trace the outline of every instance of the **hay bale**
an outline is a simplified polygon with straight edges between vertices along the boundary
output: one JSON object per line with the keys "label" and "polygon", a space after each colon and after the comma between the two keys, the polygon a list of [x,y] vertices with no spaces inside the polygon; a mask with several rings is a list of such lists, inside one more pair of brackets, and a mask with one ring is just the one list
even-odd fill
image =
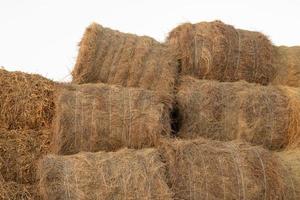
{"label": "hay bale", "polygon": [[200,139],[196,140],[182,140],[167,141],[161,146],[160,150],[167,164],[168,177],[170,182],[169,184],[173,191],[175,199],[192,200],[210,199],[214,200],[221,199],[250,199],[254,200],[269,199],[297,199],[295,196],[295,191],[288,176],[289,172],[280,161],[277,156],[260,147],[253,147],[246,144],[235,142],[227,142],[229,143],[209,140]]}
{"label": "hay bale", "polygon": [[273,48],[271,43],[266,36],[260,33],[237,29],[220,21],[215,21],[211,22],[203,22],[195,24],[187,23],[179,26],[170,32],[167,42],[176,52],[176,56],[180,63],[181,74],[193,76],[202,79],[211,79],[228,82],[240,80],[245,80],[251,82],[259,83],[265,85],[272,81],[276,72],[273,63]]}
{"label": "hay bale", "polygon": [[176,62],[172,53],[167,46],[160,43],[149,37],[123,33],[118,31],[103,27],[93,22],[87,29],[80,43],[80,48],[76,64],[72,73],[74,83],[102,83],[115,84],[128,87],[140,87],[146,89],[160,91],[163,93],[172,93],[174,83],[177,69]]}
{"label": "hay bale", "polygon": [[4,181],[20,183],[28,184],[32,184],[36,182],[36,168],[37,160],[43,155],[47,153],[50,141],[50,130],[42,130],[38,131],[32,130],[12,130],[0,129],[0,175],[2,174]]}
{"label": "hay bale", "polygon": [[277,153],[281,160],[283,162],[290,173],[288,174],[288,178],[290,178],[294,191],[295,200],[296,199],[300,199],[300,149],[294,149],[296,150],[285,151]]}
{"label": "hay bale", "polygon": [[0,125],[5,128],[12,129],[20,129],[24,128],[33,129],[37,129],[43,127],[47,127],[51,124],[52,118],[54,114],[54,100],[53,102],[55,87],[55,83],[38,75],[22,73],[23,72],[9,72],[0,68]]}
{"label": "hay bale", "polygon": [[113,152],[81,153],[69,156],[61,156],[49,155],[44,158],[39,165],[40,179],[40,192],[45,200],[83,199],[88,200],[100,199],[107,200],[113,199],[118,200],[133,200],[148,199],[159,200],[172,199],[172,194],[166,183],[165,170],[165,164],[162,162],[157,150],[151,149],[135,150],[123,149],[117,152]]}
{"label": "hay bale", "polygon": [[299,87],[300,85],[300,47],[298,46],[290,47],[282,46],[278,46],[280,47],[276,47],[276,59],[275,61],[278,73],[272,83],[276,85],[285,85],[295,87]]}
{"label": "hay bale", "polygon": [[82,151],[97,151],[101,150],[110,151],[125,147],[136,148],[149,147],[155,145],[161,137],[169,135],[170,131],[170,125],[169,112],[171,105],[169,99],[162,98],[155,92],[148,90],[133,88],[124,88],[120,86],[113,86],[99,83],[98,84],[71,85],[62,90],[59,95],[57,102],[57,106],[55,126],[53,142],[53,152],[60,154],[73,154]]}
{"label": "hay bale", "polygon": [[39,199],[37,195],[35,196],[34,197],[35,193],[32,191],[34,190],[32,187],[32,186],[24,184],[19,184],[15,182],[5,182],[0,176],[0,199],[3,200],[30,200]]}
{"label": "hay bale", "polygon": [[237,139],[241,139],[256,145],[263,145],[270,149],[292,148],[300,146],[300,91],[298,88],[266,86],[244,82],[221,82],[205,80],[199,80],[186,76],[182,77],[176,98],[181,119],[181,126],[179,134],[182,138],[195,138],[200,136],[217,140],[221,140],[225,141]]}

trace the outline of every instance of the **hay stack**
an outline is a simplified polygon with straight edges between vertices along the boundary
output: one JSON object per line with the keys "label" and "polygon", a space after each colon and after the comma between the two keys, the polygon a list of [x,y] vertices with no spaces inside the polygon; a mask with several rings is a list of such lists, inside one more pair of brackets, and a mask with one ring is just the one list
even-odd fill
{"label": "hay stack", "polygon": [[97,83],[99,82],[113,84],[130,87],[140,87],[145,89],[161,91],[162,93],[171,93],[173,89],[177,68],[173,54],[169,51],[168,47],[159,43],[153,39],[145,36],[141,37],[132,34],[128,34],[102,27],[103,26],[93,23],[87,28],[80,44],[80,48],[75,67],[72,73],[74,83]]}
{"label": "hay stack", "polygon": [[47,127],[51,124],[52,118],[54,114],[54,103],[53,99],[54,97],[55,83],[38,75],[27,74],[20,72],[9,72],[3,69],[0,69],[0,125],[5,128],[12,129],[20,129],[24,128],[33,129],[37,129],[43,127]]}
{"label": "hay stack", "polygon": [[288,177],[292,182],[294,190],[294,195],[296,198],[294,199],[300,199],[300,149],[294,149],[296,150],[286,151],[285,151],[277,153],[286,167],[290,172]]}
{"label": "hay stack", "polygon": [[170,186],[174,193],[175,199],[191,200],[212,199],[210,200],[225,199],[250,199],[254,200],[269,199],[297,199],[293,185],[289,177],[289,172],[284,166],[280,159],[263,148],[257,147],[252,147],[246,144],[229,142],[227,143],[209,140],[200,139],[196,140],[169,141],[162,145],[161,150],[162,154],[166,161],[167,165],[168,174],[170,181]]}
{"label": "hay stack", "polygon": [[164,99],[152,91],[134,88],[125,88],[118,86],[112,86],[105,84],[87,84],[83,85],[71,85],[62,90],[57,101],[57,106],[55,127],[53,145],[53,152],[60,154],[72,154],[81,151],[95,151],[104,150],[108,151],[115,150],[124,146],[132,148],[150,147],[154,145],[158,142],[160,137],[169,135],[170,131],[170,122],[169,117],[170,103],[169,99]]}
{"label": "hay stack", "polygon": [[299,46],[289,47],[283,46],[279,46],[281,47],[276,47],[276,65],[278,73],[275,79],[274,78],[273,84],[280,85],[286,85],[295,87],[299,87],[300,85],[300,48]]}
{"label": "hay stack", "polygon": [[179,135],[184,138],[194,138],[200,136],[224,141],[237,139],[241,139],[256,145],[263,145],[271,149],[280,149],[284,147],[293,148],[300,145],[300,126],[299,122],[300,116],[300,90],[297,88],[266,86],[244,82],[222,82],[203,80],[198,80],[187,76],[181,78],[181,83],[178,89],[177,99],[181,120],[181,127]]}
{"label": "hay stack", "polygon": [[0,129],[0,175],[2,174],[4,181],[17,182],[17,183],[32,184],[36,182],[36,168],[37,160],[43,155],[47,153],[50,141],[50,131],[48,130],[34,131],[36,130],[12,130]]}
{"label": "hay stack", "polygon": [[187,23],[179,26],[170,32],[167,42],[177,53],[177,58],[181,64],[180,68],[183,75],[190,75],[202,79],[212,79],[222,81],[230,81],[245,80],[249,82],[253,82],[266,85],[273,80],[275,73],[275,69],[272,65],[273,61],[273,48],[271,43],[266,36],[261,33],[235,29],[233,26],[227,25],[220,21],[215,21],[211,22],[203,22],[195,24]]}
{"label": "hay stack", "polygon": [[103,152],[91,153],[81,153],[69,156],[62,156],[48,155],[41,161],[39,169],[40,173],[40,192],[45,200],[63,200],[68,199],[77,200],[81,199],[90,200],[98,199],[109,200],[113,199],[118,200],[146,200],[150,199],[157,200],[166,200],[171,199],[172,195],[166,183],[165,170],[165,164],[162,162],[157,150],[152,149],[134,150],[124,149],[117,152],[113,152],[107,153]]}

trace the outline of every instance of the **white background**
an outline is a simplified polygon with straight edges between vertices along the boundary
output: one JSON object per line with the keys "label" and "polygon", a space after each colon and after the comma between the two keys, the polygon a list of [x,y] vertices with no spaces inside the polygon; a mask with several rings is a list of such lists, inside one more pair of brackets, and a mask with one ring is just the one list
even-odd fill
{"label": "white background", "polygon": [[125,32],[135,33],[139,35],[149,35],[160,41],[164,40],[170,30],[182,22],[190,22],[211,21],[217,19],[221,20],[238,28],[260,31],[267,35],[275,45],[300,45],[300,0],[275,1],[251,0],[244,1],[240,0],[186,0],[182,1],[174,0],[147,1],[143,0],[109,0],[105,1],[95,0],[0,0],[0,65],[11,71],[16,70],[41,74],[56,81],[67,81],[71,79],[70,74],[76,60],[78,48],[77,44],[82,36],[86,27],[92,22],[97,22],[105,26]]}

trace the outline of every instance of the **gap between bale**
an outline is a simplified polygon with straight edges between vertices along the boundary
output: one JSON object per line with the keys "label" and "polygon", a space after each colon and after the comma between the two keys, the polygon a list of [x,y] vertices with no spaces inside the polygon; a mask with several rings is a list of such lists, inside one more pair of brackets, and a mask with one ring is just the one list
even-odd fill
{"label": "gap between bale", "polygon": [[167,44],[174,49],[177,58],[181,64],[180,68],[182,75],[188,75],[203,79],[212,79],[221,81],[230,82],[241,80],[258,83],[266,85],[273,80],[276,74],[276,70],[273,65],[274,49],[271,43],[267,37],[260,33],[237,29],[220,21],[214,21],[212,22],[203,22],[195,24],[187,23],[180,25],[171,31],[167,39]]}
{"label": "gap between bale", "polygon": [[182,118],[182,126],[179,132],[179,136],[183,138],[190,138],[203,137],[225,141],[239,139],[258,145],[263,145],[270,149],[277,150],[285,148],[294,148],[300,145],[300,125],[298,121],[300,113],[299,106],[300,100],[299,95],[300,90],[296,88],[283,87],[265,86],[243,82],[239,82],[229,83],[205,80],[199,80],[186,76],[181,78],[181,81],[176,98]]}
{"label": "gap between bale", "polygon": [[177,71],[177,64],[172,50],[167,45],[161,44],[148,36],[139,36],[132,34],[122,33],[118,31],[103,27],[93,22],[87,29],[80,43],[80,47],[75,67],[72,73],[74,83],[82,84],[83,83],[103,83],[114,84],[129,87],[139,87],[151,90],[159,91],[163,94],[172,94]]}
{"label": "gap between bale", "polygon": [[[277,156],[266,150],[260,147],[255,147],[239,142],[223,142],[200,139],[195,140],[165,140],[160,147],[160,151],[167,164],[167,169],[170,189],[174,192],[174,199],[200,200],[203,199],[255,199],[259,200],[264,199],[297,199],[299,192],[294,186],[291,177],[296,178],[299,184],[300,176],[293,171],[288,169],[284,166],[286,163],[281,161]],[[295,154],[298,158],[299,154]],[[298,165],[295,169],[299,168]]]}
{"label": "gap between bale", "polygon": [[169,113],[171,109],[171,98],[163,98],[158,93],[148,90],[133,88],[126,88],[102,84],[85,84],[83,85],[71,85],[63,89],[59,95],[57,102],[56,120],[54,126],[54,137],[52,142],[53,152],[60,154],[73,154],[82,151],[97,151],[102,150],[109,151],[113,151],[123,147],[136,148],[149,147],[157,145],[161,137],[169,136],[171,131]]}
{"label": "gap between bale", "polygon": [[165,200],[172,199],[172,193],[169,189],[166,183],[165,170],[165,165],[161,160],[159,153],[154,149],[133,150],[131,149],[124,149],[115,152],[81,153],[69,156],[64,156],[48,155],[41,161],[39,166],[40,182],[40,192],[45,200],[63,200],[68,199],[77,200],[81,199],[90,200],[99,199],[108,200],[112,199],[121,200],[125,199],[136,200]]}

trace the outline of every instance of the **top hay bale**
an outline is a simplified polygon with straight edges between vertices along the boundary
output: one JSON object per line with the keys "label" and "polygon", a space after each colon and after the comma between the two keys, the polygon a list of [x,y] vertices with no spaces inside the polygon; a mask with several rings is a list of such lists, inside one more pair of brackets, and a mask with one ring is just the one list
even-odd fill
{"label": "top hay bale", "polygon": [[54,114],[54,92],[56,87],[55,83],[49,80],[38,75],[22,73],[23,72],[9,72],[3,69],[0,69],[0,123],[1,127],[9,129],[21,129],[25,128],[32,129],[36,129],[44,127],[49,127],[52,121],[52,118]]}
{"label": "top hay bale", "polygon": [[80,43],[80,48],[75,67],[72,73],[74,83],[82,84],[83,83],[97,83],[99,82],[111,84],[115,84],[128,87],[140,87],[145,89],[161,91],[162,94],[166,93],[170,94],[172,92],[176,73],[176,63],[171,52],[168,47],[160,43],[149,37],[144,36],[140,37],[132,34],[128,34],[102,27],[103,26],[93,23],[87,29]]}
{"label": "top hay bale", "polygon": [[171,105],[169,99],[163,98],[156,92],[139,88],[124,87],[100,83],[94,84],[71,85],[64,87],[59,94],[56,104],[57,109],[54,126],[53,152],[60,154],[73,154],[82,151],[91,151],[93,152],[101,150],[108,151],[113,151],[123,147],[135,148],[150,147],[159,143],[160,138],[170,134],[170,124],[169,113]]}
{"label": "top hay bale", "polygon": [[300,146],[300,89],[296,88],[280,86],[264,86],[243,81],[235,82],[222,82],[207,80],[200,80],[187,76],[182,76],[176,97],[180,116],[180,126],[179,136],[186,138],[204,137],[218,140],[229,141],[227,140],[241,139],[256,145],[263,145],[271,149],[294,148]]}
{"label": "top hay bale", "polygon": [[39,189],[41,194],[45,200],[63,200],[67,199],[78,200],[97,200],[95,199],[109,200],[172,200],[172,193],[167,185],[167,181],[165,165],[162,161],[160,155],[157,150],[153,149],[134,150],[130,149],[123,149],[116,152],[79,153],[79,154],[68,156],[63,156],[47,155],[40,163],[39,171],[40,177],[40,185]]}
{"label": "top hay bale", "polygon": [[[282,160],[276,155],[268,151],[261,147],[256,147],[240,142],[222,142],[210,140],[199,139],[197,140],[168,140],[160,147],[160,151],[167,165],[167,170],[170,187],[174,193],[174,199],[191,200],[201,200],[208,199],[213,200],[236,199],[249,199],[253,200],[272,199],[294,200],[299,199],[299,187],[295,183],[300,180],[299,170],[299,166],[293,165],[298,172],[289,169],[290,164]],[[299,153],[294,156],[286,159],[300,158]]]}
{"label": "top hay bale", "polygon": [[233,26],[227,25],[219,21],[214,21],[212,22],[203,22],[196,24],[187,23],[179,26],[170,32],[167,41],[168,44],[175,49],[177,58],[180,62],[180,70],[183,75],[190,75],[202,79],[212,79],[227,82],[231,82],[239,80],[244,80],[251,82],[259,83],[265,85],[272,81],[276,72],[273,63],[273,46],[266,36],[261,33],[235,29]]}
{"label": "top hay bale", "polygon": [[276,60],[275,60],[277,71],[278,71],[276,76],[274,80],[273,79],[273,84],[288,85],[286,86],[299,87],[300,85],[300,46],[289,47],[283,46],[278,46],[280,47],[275,47],[276,49]]}

